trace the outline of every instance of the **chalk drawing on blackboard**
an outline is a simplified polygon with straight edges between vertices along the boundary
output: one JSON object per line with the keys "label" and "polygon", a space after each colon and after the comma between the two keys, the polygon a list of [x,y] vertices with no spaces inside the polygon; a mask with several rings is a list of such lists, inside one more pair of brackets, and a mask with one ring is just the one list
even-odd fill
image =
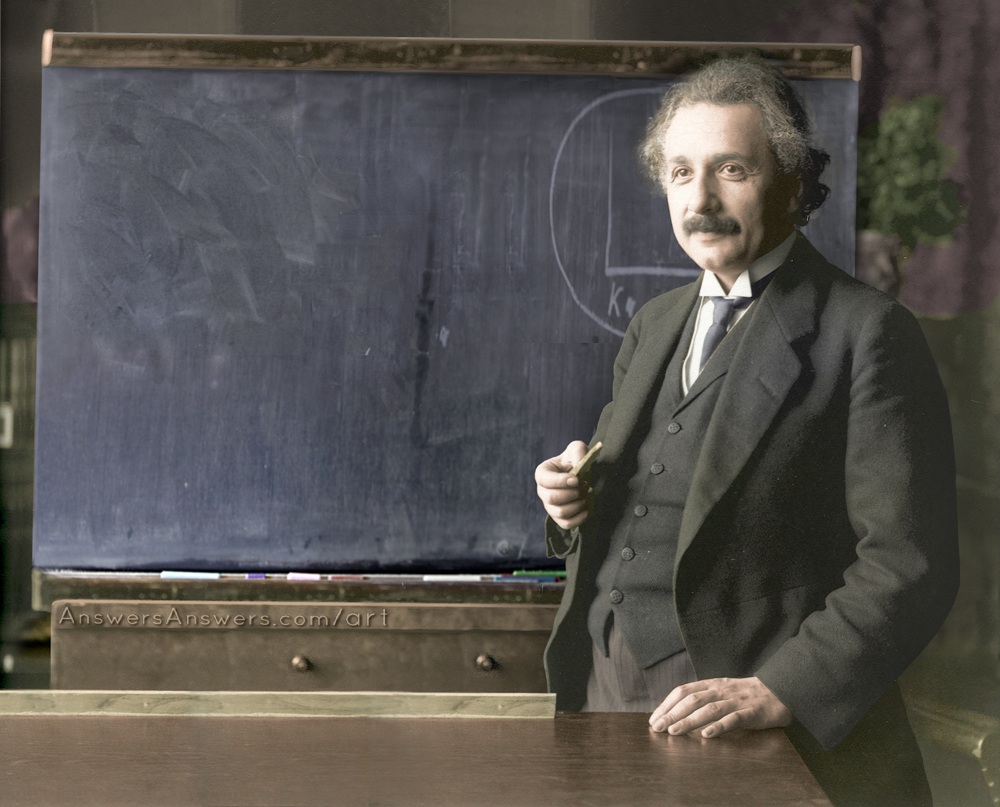
{"label": "chalk drawing on blackboard", "polygon": [[654,275],[672,277],[689,278],[698,274],[700,270],[684,267],[644,265],[632,265],[626,266],[616,265],[612,257],[612,246],[616,233],[613,224],[614,181],[615,177],[614,164],[614,131],[609,133],[607,192],[607,230],[604,274],[608,277],[616,277],[636,275]]}
{"label": "chalk drawing on blackboard", "polygon": [[634,152],[665,88],[659,84],[612,92],[591,101],[571,120],[557,150],[550,179],[549,207],[551,240],[556,264],[576,306],[601,327],[621,337],[637,307],[663,291],[691,281],[700,272],[683,252],[673,237],[665,198],[642,177]]}

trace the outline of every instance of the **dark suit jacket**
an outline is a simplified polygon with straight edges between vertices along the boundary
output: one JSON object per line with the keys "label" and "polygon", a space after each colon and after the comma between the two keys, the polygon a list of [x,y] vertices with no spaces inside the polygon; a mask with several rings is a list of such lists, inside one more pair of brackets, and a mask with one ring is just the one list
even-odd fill
{"label": "dark suit jacket", "polygon": [[[937,371],[916,320],[899,304],[834,268],[800,235],[786,261],[755,305],[730,367],[706,366],[705,372],[724,374],[722,390],[698,460],[683,517],[674,572],[676,612],[685,643],[699,678],[757,675],[793,713],[803,742],[818,751],[840,744],[866,715],[884,739],[906,723],[894,682],[936,632],[954,601],[958,579],[954,457],[947,404]],[[615,365],[612,402],[603,410],[594,438],[605,445],[593,472],[594,510],[581,529],[569,536],[548,524],[549,551],[567,559],[567,588],[546,653],[546,671],[561,708],[579,708],[584,699],[591,650],[585,622],[594,578],[607,552],[607,531],[599,529],[602,490],[627,469],[618,466],[673,350],[697,297],[697,283],[650,300],[631,322]]]}

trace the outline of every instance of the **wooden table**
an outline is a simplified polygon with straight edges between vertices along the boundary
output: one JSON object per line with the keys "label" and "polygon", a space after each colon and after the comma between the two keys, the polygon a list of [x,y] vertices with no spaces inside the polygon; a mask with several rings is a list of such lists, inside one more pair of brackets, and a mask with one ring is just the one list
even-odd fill
{"label": "wooden table", "polygon": [[768,807],[830,805],[820,788],[781,731],[732,734],[713,740],[652,734],[643,714],[559,714],[553,719],[291,717],[138,715],[9,715],[0,717],[0,803],[36,807],[52,805],[246,807],[324,805],[475,807],[501,805],[507,807],[613,805]]}

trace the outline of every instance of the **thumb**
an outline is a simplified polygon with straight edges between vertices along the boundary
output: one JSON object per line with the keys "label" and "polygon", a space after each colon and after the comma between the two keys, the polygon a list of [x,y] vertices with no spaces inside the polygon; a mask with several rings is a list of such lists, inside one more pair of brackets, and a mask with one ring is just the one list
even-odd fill
{"label": "thumb", "polygon": [[585,456],[587,449],[587,444],[577,439],[569,444],[560,456],[560,460],[567,471],[571,469]]}

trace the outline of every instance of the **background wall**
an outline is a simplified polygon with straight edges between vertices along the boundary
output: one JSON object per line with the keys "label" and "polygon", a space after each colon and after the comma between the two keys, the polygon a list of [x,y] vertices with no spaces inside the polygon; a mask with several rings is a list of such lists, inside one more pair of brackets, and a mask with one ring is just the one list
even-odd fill
{"label": "background wall", "polygon": [[[889,100],[935,92],[946,100],[941,134],[958,155],[950,175],[961,187],[969,216],[950,246],[918,247],[906,265],[901,300],[921,317],[950,394],[959,462],[963,580],[959,600],[943,631],[918,666],[915,686],[949,688],[977,709],[996,688],[1000,634],[998,590],[1000,503],[1000,229],[995,225],[1000,204],[1000,120],[994,115],[1000,71],[1000,6],[989,0],[637,0],[222,0],[210,3],[199,0],[5,0],[0,13],[0,136],[2,144],[0,190],[4,219],[0,369],[0,402],[13,405],[15,446],[1,450],[4,637],[8,650],[32,641],[38,629],[30,613],[29,582],[35,244],[37,221],[40,74],[39,45],[43,30],[164,33],[415,36],[811,42],[854,42],[864,46],[861,126],[875,121]],[[965,764],[945,757],[935,759],[938,802],[972,805],[986,798],[981,783],[962,793],[946,766]],[[12,669],[7,684],[20,680]]]}

